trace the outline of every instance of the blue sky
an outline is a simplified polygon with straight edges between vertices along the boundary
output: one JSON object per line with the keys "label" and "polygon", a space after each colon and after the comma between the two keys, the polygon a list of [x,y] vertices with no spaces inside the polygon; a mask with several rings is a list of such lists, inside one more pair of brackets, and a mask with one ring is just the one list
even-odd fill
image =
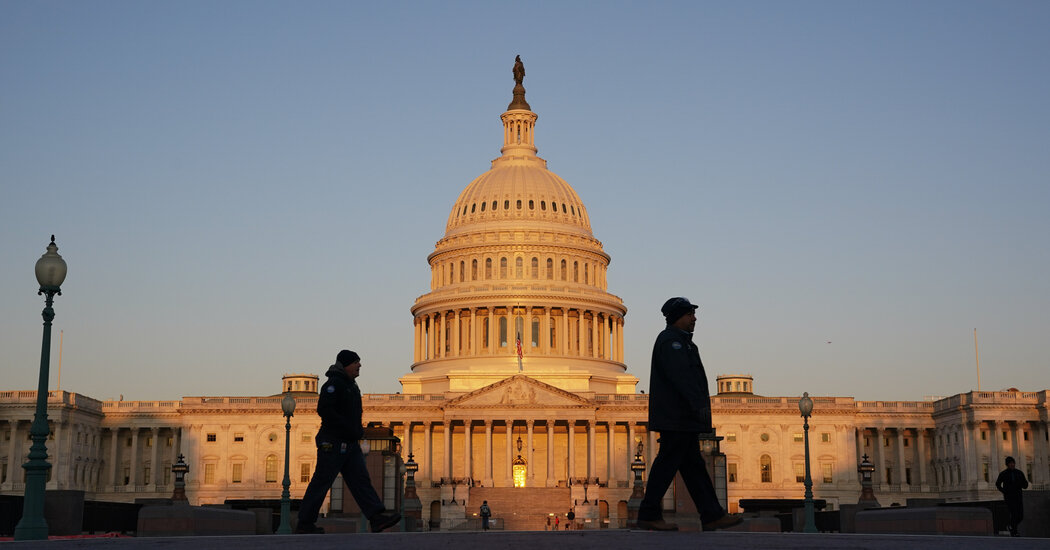
{"label": "blue sky", "polygon": [[171,399],[189,395],[260,395],[277,393],[283,372],[323,372],[345,346],[364,356],[361,386],[368,392],[394,392],[412,360],[411,304],[430,284],[427,260],[459,192],[500,153],[500,115],[511,98],[513,55],[524,59],[529,103],[539,115],[536,143],[551,169],[572,184],[588,208],[594,232],[612,257],[608,287],[628,305],[625,346],[629,369],[647,390],[650,344],[662,325],[658,306],[670,295],[686,295],[702,306],[696,336],[710,375],[749,372],[764,395],[850,395],[860,399],[909,400],[976,389],[974,328],[978,329],[982,389],[1050,389],[1050,250],[1050,106],[1050,4],[1043,2],[517,2],[3,2],[0,14],[0,389],[35,389],[40,348],[40,299],[31,269],[53,233],[70,268],[57,308],[51,387],[57,386],[58,330],[63,330],[62,388],[100,398]]}

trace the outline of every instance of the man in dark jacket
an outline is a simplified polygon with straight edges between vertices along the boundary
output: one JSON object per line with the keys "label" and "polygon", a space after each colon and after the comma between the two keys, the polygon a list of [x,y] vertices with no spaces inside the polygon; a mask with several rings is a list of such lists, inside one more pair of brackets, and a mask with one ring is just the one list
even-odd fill
{"label": "man in dark jacket", "polygon": [[682,296],[667,300],[661,310],[668,324],[656,340],[652,354],[649,402],[649,429],[660,432],[660,447],[651,467],[644,497],[639,508],[637,526],[641,529],[674,531],[678,529],[677,525],[663,521],[661,502],[676,473],[680,473],[700,515],[704,530],[720,529],[738,524],[743,520],[737,516],[728,515],[719,503],[700,450],[699,434],[713,432],[708,383],[698,350],[692,339],[696,321],[695,306]]}
{"label": "man in dark jacket", "polygon": [[360,444],[363,434],[361,393],[354,379],[358,377],[361,367],[360,356],[352,351],[344,350],[338,353],[336,363],[330,367],[326,374],[328,379],[320,389],[317,409],[321,420],[321,426],[315,438],[317,449],[317,466],[304,495],[299,512],[296,533],[324,533],[323,529],[315,525],[321,505],[337,475],[342,472],[343,479],[364,515],[369,519],[371,532],[378,532],[395,525],[400,519],[400,514],[386,511],[372,485]]}
{"label": "man in dark jacket", "polygon": [[1006,469],[999,474],[996,483],[996,487],[1003,495],[1010,513],[1010,520],[1009,529],[1012,536],[1019,536],[1018,527],[1023,518],[1023,501],[1022,490],[1027,489],[1029,485],[1024,473],[1017,469],[1014,457],[1007,457],[1005,461]]}

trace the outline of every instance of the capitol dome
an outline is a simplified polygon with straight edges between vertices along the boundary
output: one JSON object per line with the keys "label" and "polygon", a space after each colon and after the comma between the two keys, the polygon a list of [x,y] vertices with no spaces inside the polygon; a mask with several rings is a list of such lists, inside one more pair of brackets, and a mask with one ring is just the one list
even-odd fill
{"label": "capitol dome", "polygon": [[413,306],[415,345],[412,373],[401,378],[404,394],[472,391],[520,373],[568,391],[592,391],[602,393],[633,393],[638,378],[627,374],[623,359],[623,320],[626,310],[620,298],[607,292],[606,273],[610,259],[592,233],[588,213],[575,189],[547,168],[546,161],[538,156],[533,136],[537,117],[524,98],[525,90],[518,76],[512,102],[502,115],[503,133],[502,155],[491,162],[491,169],[474,179],[459,195],[451,209],[444,235],[427,258],[431,268],[430,292],[419,297]]}

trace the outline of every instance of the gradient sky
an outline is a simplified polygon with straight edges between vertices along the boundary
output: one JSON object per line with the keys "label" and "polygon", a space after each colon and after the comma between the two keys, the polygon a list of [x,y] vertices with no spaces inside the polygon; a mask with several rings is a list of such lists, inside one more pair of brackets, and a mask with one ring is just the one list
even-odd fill
{"label": "gradient sky", "polygon": [[59,330],[64,331],[61,388],[101,399],[153,400],[200,395],[265,395],[279,392],[282,373],[323,373],[342,347],[363,355],[363,391],[395,393],[412,360],[412,303],[430,289],[427,259],[461,190],[500,154],[502,113],[511,99],[513,55],[525,61],[527,98],[538,116],[538,153],[577,190],[589,211],[594,233],[611,256],[608,285],[628,306],[625,344],[629,370],[647,391],[650,347],[663,322],[658,309],[668,296],[685,295],[701,305],[696,337],[713,386],[716,374],[749,373],[760,395],[850,395],[863,400],[915,400],[976,389],[974,329],[978,329],[982,389],[1050,389],[1050,3],[1044,1],[766,2],[98,2],[2,0],[0,9],[0,389],[36,389],[42,307],[32,270],[53,232],[70,269],[56,308],[51,387],[56,388]]}

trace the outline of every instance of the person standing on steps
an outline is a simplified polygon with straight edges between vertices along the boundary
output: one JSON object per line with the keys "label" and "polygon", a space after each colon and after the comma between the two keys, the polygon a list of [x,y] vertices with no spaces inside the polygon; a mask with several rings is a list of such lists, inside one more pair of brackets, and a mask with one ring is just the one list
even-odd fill
{"label": "person standing on steps", "polygon": [[713,432],[708,381],[697,347],[693,340],[697,306],[682,296],[667,299],[661,309],[666,321],[666,328],[657,336],[652,355],[649,400],[649,428],[659,432],[659,449],[651,467],[645,493],[638,512],[637,527],[645,530],[678,531],[678,526],[663,519],[661,500],[679,472],[699,513],[704,530],[721,529],[742,523],[741,517],[727,514],[719,502],[700,450],[699,434]]}
{"label": "person standing on steps", "polygon": [[491,510],[487,503],[487,500],[484,500],[480,508],[480,515],[482,523],[482,529],[485,531],[489,530],[489,522],[491,515]]}
{"label": "person standing on steps", "polygon": [[347,349],[338,353],[336,363],[325,372],[328,379],[320,388],[317,409],[322,423],[315,438],[317,449],[317,465],[301,503],[296,530],[296,534],[319,534],[325,531],[316,525],[320,507],[337,475],[342,473],[343,480],[369,523],[373,533],[382,531],[398,523],[402,517],[398,512],[387,512],[372,485],[360,444],[363,437],[361,392],[355,381],[361,370],[360,355]]}

